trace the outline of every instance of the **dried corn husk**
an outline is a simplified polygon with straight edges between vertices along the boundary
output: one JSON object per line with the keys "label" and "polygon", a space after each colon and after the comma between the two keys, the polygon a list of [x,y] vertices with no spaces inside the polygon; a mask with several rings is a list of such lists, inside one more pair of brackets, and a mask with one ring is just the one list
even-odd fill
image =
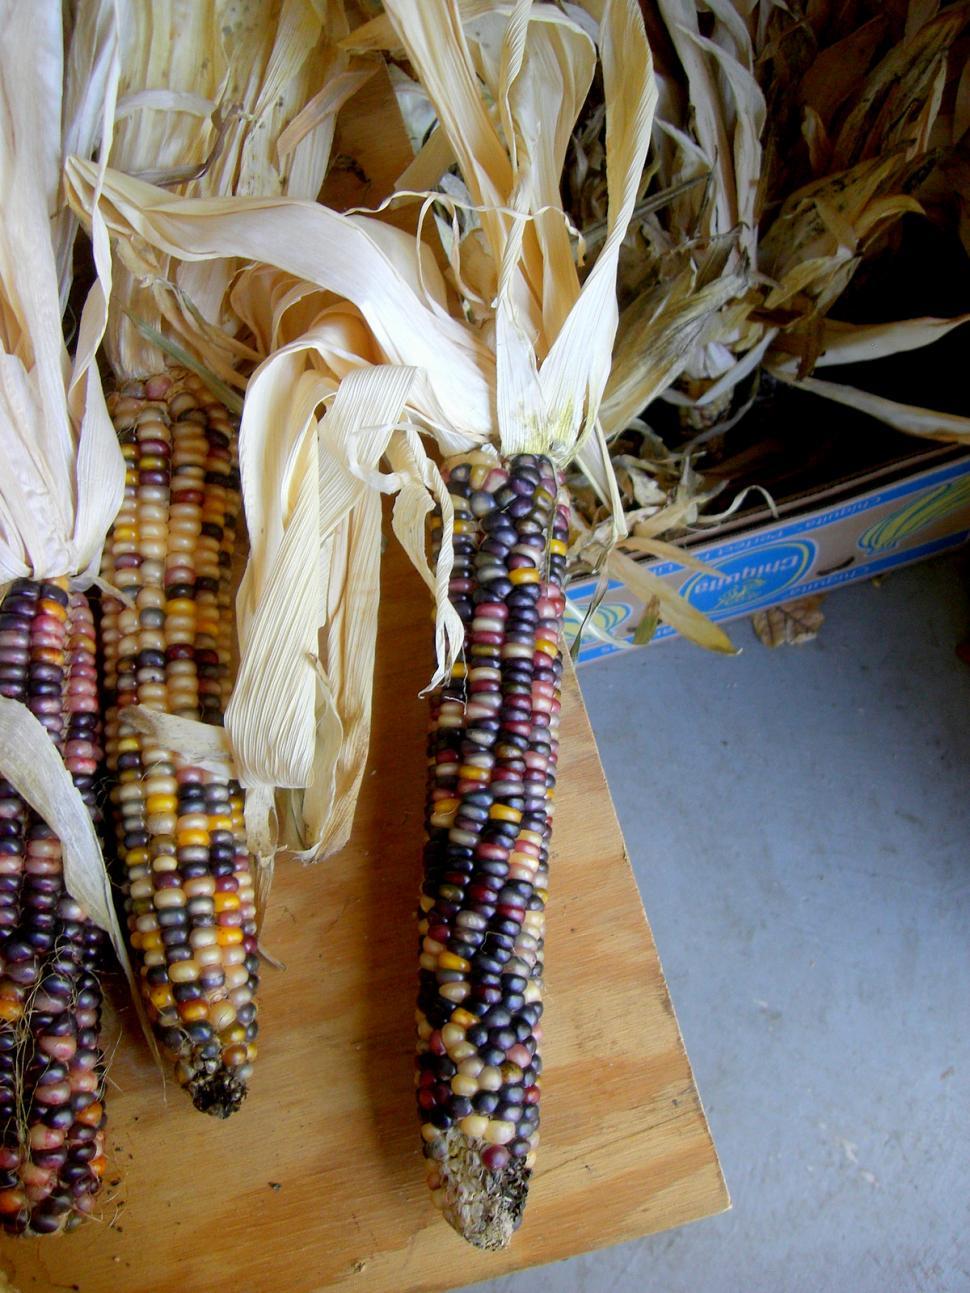
{"label": "dried corn husk", "polygon": [[[326,172],[337,112],[369,75],[369,68],[352,65],[337,43],[347,30],[342,0],[133,0],[121,7],[122,60],[110,155],[111,166],[194,196],[246,194],[316,198]],[[176,263],[154,254],[138,255],[119,242],[113,275],[112,306],[104,342],[110,365],[119,378],[144,377],[161,370],[171,349],[157,340],[170,337],[190,358],[229,385],[244,386],[245,372],[260,356],[235,338],[239,323],[227,305],[228,288],[239,265],[229,257],[200,266]],[[81,12],[99,0],[81,0]]]}
{"label": "dried corn husk", "polygon": [[[75,222],[62,206],[60,177],[65,145],[91,152],[102,142],[101,104],[110,114],[118,44],[113,5],[105,1],[76,23],[66,50],[61,5],[53,0],[30,6],[2,0],[0,14],[5,38],[0,46],[0,74],[5,90],[0,106],[0,167],[5,207],[0,229],[0,517],[0,592],[17,577],[44,580],[67,578],[83,589],[95,578],[105,534],[121,500],[125,466],[106,409],[94,355],[103,309],[100,293],[95,290],[82,307],[75,359],[70,360],[62,332],[62,314],[69,290]],[[129,968],[99,845],[89,814],[46,731],[26,706],[0,697],[0,773],[43,818],[63,842],[65,884],[93,920],[108,932],[123,967]]]}
{"label": "dried corn husk", "polygon": [[[376,64],[352,59],[337,43],[348,30],[342,0],[204,0],[167,0],[161,4],[140,0],[125,7],[123,76],[110,156],[113,166],[200,198],[236,195],[315,199],[325,177],[338,112],[375,70]],[[104,346],[118,379],[150,375],[174,358],[197,370],[229,408],[240,406],[231,389],[242,387],[261,356],[259,335],[239,337],[243,322],[234,305],[233,283],[242,265],[234,253],[195,262],[172,258],[165,248],[114,238],[115,266],[99,266],[100,280],[113,304]],[[179,748],[197,748],[200,759],[222,766],[231,752],[219,733],[182,730]],[[254,841],[264,841],[272,805],[272,786],[252,781],[247,807]],[[243,641],[262,641],[245,588],[240,598],[239,631]],[[107,240],[109,227],[93,202],[92,236]],[[247,452],[250,418],[242,432],[241,455],[247,463],[253,456]],[[260,875],[260,908],[265,905],[270,872]],[[145,715],[147,727],[158,735],[165,721]],[[251,527],[260,490],[249,489]],[[307,718],[312,730],[314,714],[312,690]],[[316,634],[309,634],[310,648],[317,652]],[[258,482],[259,469],[247,479]]]}
{"label": "dried corn husk", "polygon": [[[858,345],[847,344],[853,329],[828,318],[862,260],[903,214],[922,212],[922,179],[938,147],[946,150],[940,170],[959,191],[965,161],[970,84],[954,46],[967,24],[968,6],[907,3],[890,12],[878,6],[777,5],[767,0],[721,0],[699,7],[685,0],[657,0],[653,6],[671,44],[662,70],[648,193],[671,195],[635,220],[621,262],[621,282],[630,285],[603,416],[612,439],[632,425],[656,396],[678,405],[686,422],[700,432],[734,424],[761,370],[920,434],[962,437],[962,419],[900,408],[883,398],[809,378],[816,364],[881,357],[928,343],[965,320],[902,320],[858,334]],[[595,116],[574,139],[574,165],[570,175],[573,212],[594,214],[600,190]],[[661,480],[669,473],[648,445],[638,469]]]}
{"label": "dried corn husk", "polygon": [[[274,351],[251,379],[242,428],[242,468],[252,544],[250,567],[240,596],[241,672],[226,724],[253,810],[252,841],[265,855],[297,822],[307,857],[339,848],[349,830],[366,733],[374,621],[373,579],[379,546],[375,506],[379,490],[396,490],[395,530],[437,595],[437,678],[455,656],[461,633],[447,602],[451,519],[445,490],[417,432],[450,453],[492,443],[504,452],[541,451],[563,464],[577,456],[596,488],[620,511],[599,415],[617,320],[614,285],[620,248],[642,176],[656,92],[638,5],[622,0],[565,11],[549,5],[390,0],[366,47],[402,46],[435,108],[440,131],[462,171],[459,197],[441,198],[440,210],[476,213],[451,246],[454,273],[446,284],[428,248],[382,220],[279,199],[185,200],[116,172],[108,174],[98,214],[132,260],[158,264],[158,254],[194,264],[238,256],[284,271],[278,278],[254,268],[232,292],[233,308]],[[565,150],[598,57],[607,108],[608,223],[596,266],[581,285],[557,189]],[[288,672],[275,669],[274,563],[292,570],[301,611],[286,633]],[[422,522],[436,498],[441,504],[444,535],[437,570],[425,567]],[[73,159],[67,173],[73,202],[90,213],[96,199],[92,167]],[[280,712],[293,716],[278,742]],[[273,805],[275,785],[294,791]]]}

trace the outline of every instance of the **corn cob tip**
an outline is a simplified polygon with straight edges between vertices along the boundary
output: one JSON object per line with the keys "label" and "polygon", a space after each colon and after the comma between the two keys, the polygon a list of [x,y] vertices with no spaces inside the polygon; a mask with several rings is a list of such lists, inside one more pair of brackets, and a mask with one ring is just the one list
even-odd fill
{"label": "corn cob tip", "polygon": [[221,1069],[215,1073],[203,1075],[189,1082],[187,1088],[196,1109],[219,1119],[227,1119],[240,1108],[248,1092],[247,1086],[230,1072]]}
{"label": "corn cob tip", "polygon": [[501,1171],[489,1170],[482,1161],[481,1154],[489,1147],[483,1142],[471,1139],[454,1127],[443,1136],[444,1157],[438,1164],[440,1183],[439,1200],[445,1219],[466,1241],[483,1250],[494,1251],[505,1249],[521,1223],[532,1173],[522,1158],[512,1158]]}

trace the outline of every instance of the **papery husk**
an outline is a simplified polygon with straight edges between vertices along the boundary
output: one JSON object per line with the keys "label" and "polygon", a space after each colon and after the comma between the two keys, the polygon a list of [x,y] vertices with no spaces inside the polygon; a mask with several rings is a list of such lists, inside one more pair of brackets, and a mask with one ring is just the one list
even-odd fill
{"label": "papery husk", "polygon": [[[970,12],[966,5],[908,5],[905,26],[899,16],[797,3],[785,7],[757,0],[717,0],[700,11],[686,0],[657,0],[656,8],[671,44],[660,85],[649,193],[671,189],[677,196],[640,220],[626,244],[623,281],[643,284],[625,308],[602,416],[613,441],[628,427],[642,427],[652,398],[678,404],[685,426],[701,433],[698,443],[734,424],[762,370],[806,385],[815,366],[881,356],[927,344],[964,320],[899,320],[850,335],[847,326],[826,321],[870,249],[883,244],[886,230],[906,213],[922,214],[922,183],[935,148],[950,146],[940,170],[959,188],[961,145],[970,116],[970,83],[950,54]],[[902,407],[881,398],[814,378],[813,392],[862,409],[914,434],[962,437],[960,419]],[[596,171],[596,135],[588,132],[573,143],[583,167],[573,174],[576,210],[595,198],[602,184]],[[660,478],[666,469],[645,452],[641,469]],[[705,183],[678,190],[691,177]],[[955,85],[947,90],[948,57]],[[676,347],[668,323],[681,332]]]}
{"label": "papery husk", "polygon": [[[0,71],[5,91],[0,106],[0,164],[6,216],[0,224],[0,567],[0,595],[17,578],[45,581],[69,579],[75,588],[87,588],[96,575],[105,534],[122,498],[124,463],[105,404],[94,354],[104,305],[97,289],[83,303],[75,359],[70,360],[63,337],[62,312],[69,290],[75,221],[59,200],[64,145],[92,150],[103,141],[100,108],[110,115],[117,67],[117,40],[113,4],[99,4],[86,21],[77,20],[66,46],[60,4],[27,5],[1,0]],[[65,886],[95,923],[107,932],[137,998],[99,844],[88,811],[48,733],[25,705],[0,697],[0,775],[35,810],[62,842]]]}
{"label": "papery husk", "polygon": [[[173,186],[195,197],[284,194],[311,199],[318,195],[328,164],[336,114],[367,76],[336,44],[348,31],[342,0],[135,0],[122,6],[122,76],[109,162],[119,170]],[[131,257],[125,244],[115,244],[120,259],[115,268],[111,311],[104,343],[109,362],[119,380],[151,376],[165,367],[167,357],[138,324],[175,336],[188,352],[226,380],[244,384],[237,367],[253,358],[232,345],[238,322],[226,305],[230,283],[239,266],[233,257],[191,266],[159,256]]]}
{"label": "papery husk", "polygon": [[[378,491],[398,490],[394,528],[437,595],[437,679],[449,668],[461,639],[446,597],[451,554],[448,498],[416,432],[432,436],[446,455],[491,442],[507,454],[529,449],[565,463],[575,456],[619,515],[617,489],[598,417],[618,315],[614,289],[619,249],[638,193],[656,94],[640,13],[633,0],[609,0],[578,23],[553,5],[476,4],[474,10],[441,0],[390,0],[378,39],[388,41],[388,22],[427,91],[481,227],[481,281],[491,286],[464,315],[457,278],[446,289],[432,254],[387,222],[280,199],[184,200],[113,171],[107,175],[99,213],[133,266],[163,274],[163,256],[194,264],[237,257],[276,266],[285,276],[274,283],[258,275],[232,294],[239,315],[262,314],[252,331],[275,346],[293,318],[302,316],[307,331],[286,341],[251,378],[243,419],[240,459],[253,553],[238,603],[242,666],[226,724],[245,786],[250,839],[265,859],[285,837],[315,858],[341,845],[350,827],[369,721]],[[609,225],[595,268],[580,285],[557,189],[568,138],[593,71],[593,31],[597,37],[607,104]],[[443,539],[437,568],[429,572],[423,552],[423,516],[436,500],[442,508]],[[73,202],[89,212],[94,199],[91,166],[73,160],[66,173]],[[276,603],[284,586],[293,602],[281,623]],[[384,364],[413,369],[405,383]],[[402,392],[397,411],[387,405],[392,389]],[[279,577],[279,563],[292,570],[296,584]],[[293,791],[274,802],[273,785]]]}
{"label": "papery husk", "polygon": [[[354,60],[338,47],[347,26],[342,0],[228,0],[137,2],[126,7],[124,79],[110,157],[114,166],[193,196],[198,201],[264,196],[315,199],[326,175],[338,112],[372,75],[376,65]],[[91,187],[88,212],[94,237],[111,238],[118,259],[99,276],[113,306],[105,347],[117,380],[152,375],[174,360],[193,368],[230,409],[235,402],[228,389],[245,387],[250,372],[268,352],[258,344],[273,328],[237,281],[246,248],[231,248],[223,255],[191,261],[109,227]],[[261,640],[246,593],[257,578],[266,537],[257,518],[266,480],[275,478],[253,456],[265,433],[288,426],[286,415],[271,411],[262,427],[244,419],[240,447],[249,526],[257,541],[240,597],[238,628],[242,641]],[[185,723],[177,730],[158,717],[143,716],[151,733],[184,751],[197,750],[199,764],[237,773],[237,751],[223,731],[216,738],[201,725]],[[274,780],[246,781],[249,839],[264,865],[276,846]],[[327,617],[318,614],[311,629],[292,637],[308,650],[298,658],[290,693],[304,700],[303,669],[317,677],[308,658],[318,653],[317,628]],[[301,578],[324,574],[319,547],[328,542],[322,525],[313,525],[312,556],[299,558]],[[253,655],[245,649],[230,714],[239,713],[253,674]],[[348,699],[353,683],[336,696],[339,732],[354,733],[358,720]],[[311,680],[308,709],[294,714],[293,729],[315,743],[314,684]],[[310,420],[315,400],[334,393],[334,379],[305,405],[288,389],[284,395]],[[259,915],[265,908],[271,871],[265,864],[257,876]],[[265,375],[260,372],[254,406],[264,408]],[[306,534],[297,528],[290,534],[290,546]],[[327,716],[316,714],[316,722],[327,731]],[[276,733],[266,739],[267,750],[275,744]],[[237,336],[253,325],[252,336]]]}

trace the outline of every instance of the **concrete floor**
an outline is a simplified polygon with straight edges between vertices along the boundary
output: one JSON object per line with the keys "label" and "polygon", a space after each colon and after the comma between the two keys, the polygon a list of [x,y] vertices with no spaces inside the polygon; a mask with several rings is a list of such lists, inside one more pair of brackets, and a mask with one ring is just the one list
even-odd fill
{"label": "concrete floor", "polygon": [[[970,851],[970,669],[953,655],[956,642],[970,635],[970,562],[963,553],[829,596],[820,638],[801,648],[764,649],[744,621],[730,627],[742,656],[725,660],[678,641],[593,663],[581,670],[582,687],[734,1205],[727,1215],[546,1268],[538,1286],[546,1293],[960,1293],[970,1290]],[[528,1272],[474,1286],[476,1293],[535,1293],[537,1275]]]}

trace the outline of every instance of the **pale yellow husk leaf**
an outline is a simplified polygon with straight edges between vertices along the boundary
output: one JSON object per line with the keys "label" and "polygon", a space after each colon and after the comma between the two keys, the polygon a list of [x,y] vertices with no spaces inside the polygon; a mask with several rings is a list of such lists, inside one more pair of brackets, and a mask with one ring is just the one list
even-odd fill
{"label": "pale yellow husk leaf", "polygon": [[[272,353],[250,380],[242,419],[240,460],[252,553],[237,605],[242,665],[226,719],[236,765],[247,788],[247,826],[258,853],[268,860],[283,837],[310,858],[339,848],[349,830],[366,749],[376,612],[379,492],[395,489],[394,530],[437,595],[437,679],[444,676],[462,640],[461,625],[447,600],[451,505],[417,431],[432,435],[446,455],[491,442],[508,454],[528,448],[565,463],[577,452],[606,499],[619,500],[598,418],[617,320],[614,282],[618,253],[639,189],[656,95],[640,14],[634,0],[610,0],[580,23],[551,5],[475,5],[473,13],[443,0],[389,0],[386,14],[430,98],[480,221],[495,297],[479,299],[474,323],[456,306],[431,257],[408,235],[378,220],[278,198],[184,199],[109,170],[98,215],[140,272],[161,273],[159,255],[194,265],[235,257],[278,267],[278,278],[256,268],[241,277],[231,295],[233,310]],[[581,287],[557,190],[572,123],[590,82],[597,48],[608,102],[609,210],[606,237],[595,267]],[[92,210],[94,170],[80,159],[67,166],[68,189],[79,210]],[[438,500],[445,529],[437,570],[426,568],[422,521]]]}
{"label": "pale yellow husk leaf", "polygon": [[[646,606],[655,600],[665,621],[678,632],[709,649],[726,654],[736,654],[737,650],[723,630],[651,571],[616,548],[611,551],[606,560],[606,568],[613,577],[622,580]],[[685,555],[678,550],[677,560],[686,565]]]}
{"label": "pale yellow husk leaf", "polygon": [[[348,32],[342,0],[130,0],[122,6],[122,73],[110,157],[112,168],[177,186],[183,193],[198,197],[238,194],[316,198],[326,172],[337,113],[368,76],[336,44]],[[180,263],[161,255],[137,256],[119,241],[111,295],[112,309],[104,344],[109,361],[118,378],[145,377],[165,367],[165,353],[137,326],[139,321],[164,334],[171,334],[224,380],[232,380],[238,356],[231,339],[237,325],[225,299],[238,263],[230,256],[205,265]]]}
{"label": "pale yellow husk leaf", "polygon": [[[64,144],[91,149],[103,139],[100,113],[77,79],[95,69],[110,112],[118,44],[112,5],[102,4],[89,23],[77,23],[66,51],[60,4],[25,6],[12,0],[0,0],[0,82],[0,183],[4,196],[4,218],[0,223],[0,541],[0,594],[15,578],[68,579],[85,588],[97,570],[105,534],[122,498],[125,465],[104,403],[91,337],[97,330],[101,302],[96,291],[83,307],[76,358],[72,364],[63,341],[62,306],[70,286],[68,274],[75,224],[63,215],[59,196]],[[65,885],[91,918],[109,933],[123,967],[130,972],[98,841],[88,811],[46,730],[24,705],[0,697],[0,774],[42,817],[63,842]],[[65,104],[79,116],[66,132],[61,128]]]}

